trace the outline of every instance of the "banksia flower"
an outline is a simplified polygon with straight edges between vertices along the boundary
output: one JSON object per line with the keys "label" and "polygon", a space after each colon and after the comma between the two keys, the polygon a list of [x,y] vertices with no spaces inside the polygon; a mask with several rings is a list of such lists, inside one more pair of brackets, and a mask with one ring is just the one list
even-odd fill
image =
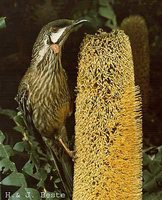
{"label": "banksia flower", "polygon": [[122,23],[121,22],[121,27],[124,31],[129,37],[132,49],[133,58],[135,71],[135,83],[140,86],[140,88],[142,96],[143,109],[144,113],[147,111],[149,98],[149,78],[150,80],[149,73],[149,66],[150,62],[149,55],[149,49],[148,32],[146,24],[144,18],[140,16],[131,16],[129,17],[124,19]]}
{"label": "banksia flower", "polygon": [[117,30],[110,33],[106,33],[101,31],[95,35],[87,35],[82,43],[79,61],[79,68],[77,82],[76,115],[76,125],[75,129],[76,133],[75,139],[76,153],[76,160],[74,166],[74,183],[73,200],[138,200],[142,199],[141,188],[142,166],[141,143],[141,120],[139,91],[134,85],[134,74],[131,47],[128,38],[123,31]]}

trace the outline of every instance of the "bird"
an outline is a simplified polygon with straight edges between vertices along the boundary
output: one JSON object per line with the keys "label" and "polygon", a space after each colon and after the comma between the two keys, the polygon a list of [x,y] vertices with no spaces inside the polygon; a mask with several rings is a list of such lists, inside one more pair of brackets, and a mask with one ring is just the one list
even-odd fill
{"label": "bird", "polygon": [[18,103],[18,108],[22,115],[27,129],[29,133],[39,140],[44,149],[49,149],[48,145],[52,140],[52,151],[54,156],[55,166],[61,179],[64,183],[64,188],[71,198],[72,188],[72,176],[68,169],[69,162],[69,157],[73,157],[74,153],[69,148],[67,133],[65,124],[67,118],[72,114],[71,101],[71,97],[68,85],[66,73],[62,65],[62,48],[69,35],[74,31],[76,27],[79,27],[87,21],[86,19],[73,20],[67,19],[59,19],[49,23],[42,28],[33,46],[31,63],[25,74],[19,84],[16,98],[15,98]]}

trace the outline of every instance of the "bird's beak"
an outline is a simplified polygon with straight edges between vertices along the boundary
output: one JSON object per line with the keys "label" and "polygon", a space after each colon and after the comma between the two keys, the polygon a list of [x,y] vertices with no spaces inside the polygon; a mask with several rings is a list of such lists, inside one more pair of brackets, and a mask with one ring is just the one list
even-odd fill
{"label": "bird's beak", "polygon": [[90,22],[88,20],[84,19],[80,19],[75,21],[74,20],[74,24],[73,22],[71,26],[73,27],[71,28],[79,27],[77,26],[84,24],[82,23]]}
{"label": "bird's beak", "polygon": [[72,24],[66,27],[65,31],[59,39],[58,42],[60,45],[61,46],[62,46],[70,34],[71,33],[77,28],[78,28],[82,27],[80,26],[87,22],[89,21],[85,19],[78,19],[80,20],[76,20],[72,22]]}

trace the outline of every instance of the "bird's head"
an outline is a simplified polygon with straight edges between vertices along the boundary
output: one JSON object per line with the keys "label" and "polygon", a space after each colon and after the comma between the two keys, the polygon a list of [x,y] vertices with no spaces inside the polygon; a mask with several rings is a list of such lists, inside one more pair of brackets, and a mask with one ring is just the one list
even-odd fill
{"label": "bird's head", "polygon": [[61,51],[61,48],[66,40],[72,31],[73,32],[75,29],[75,27],[78,27],[85,22],[87,22],[88,21],[84,19],[78,20],[60,19],[49,23],[42,28],[37,38],[33,48],[32,57],[32,62],[34,65],[38,65],[44,58],[46,55],[50,55],[54,57],[56,57],[56,55],[59,55]]}

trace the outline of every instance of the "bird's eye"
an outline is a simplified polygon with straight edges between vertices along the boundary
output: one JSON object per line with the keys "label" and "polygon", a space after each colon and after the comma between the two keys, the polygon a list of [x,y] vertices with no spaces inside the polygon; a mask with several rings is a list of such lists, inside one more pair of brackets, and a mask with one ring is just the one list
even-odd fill
{"label": "bird's eye", "polygon": [[58,28],[54,27],[52,27],[52,32],[56,33],[58,30]]}

